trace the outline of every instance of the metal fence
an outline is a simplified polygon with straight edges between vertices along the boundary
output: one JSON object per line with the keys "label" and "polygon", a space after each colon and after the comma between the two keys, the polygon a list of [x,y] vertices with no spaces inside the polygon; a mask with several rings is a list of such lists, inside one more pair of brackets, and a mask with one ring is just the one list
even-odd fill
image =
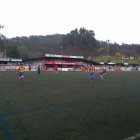
{"label": "metal fence", "polygon": [[17,65],[5,64],[0,64],[0,71],[15,71],[19,68],[18,67]]}

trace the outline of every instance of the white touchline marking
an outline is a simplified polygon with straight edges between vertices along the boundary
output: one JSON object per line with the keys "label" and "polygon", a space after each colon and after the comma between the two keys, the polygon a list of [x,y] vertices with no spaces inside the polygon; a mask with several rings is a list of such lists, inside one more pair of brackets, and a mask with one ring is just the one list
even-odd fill
{"label": "white touchline marking", "polygon": [[135,134],[137,135],[132,136],[122,139],[123,140],[137,140],[135,139],[140,138],[140,133]]}

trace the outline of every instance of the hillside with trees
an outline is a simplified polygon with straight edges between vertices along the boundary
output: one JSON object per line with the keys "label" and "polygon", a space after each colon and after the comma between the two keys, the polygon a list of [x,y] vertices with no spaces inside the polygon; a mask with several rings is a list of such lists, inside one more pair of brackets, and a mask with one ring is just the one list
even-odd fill
{"label": "hillside with trees", "polygon": [[95,57],[102,56],[111,56],[129,58],[131,57],[138,58],[140,57],[140,44],[126,44],[124,43],[120,45],[116,43],[112,43],[108,41],[102,41],[98,40],[95,38],[95,34],[93,30],[87,30],[84,28],[80,28],[79,30],[76,28],[69,33],[67,34],[57,34],[42,36],[34,36],[24,37],[26,36],[11,38],[9,39],[2,35],[0,35],[0,51],[5,53],[6,57],[15,58],[20,58],[24,59],[35,58],[45,56],[43,55],[47,53],[50,54],[55,54],[76,55],[81,55],[85,57],[86,59],[90,59],[94,60]]}

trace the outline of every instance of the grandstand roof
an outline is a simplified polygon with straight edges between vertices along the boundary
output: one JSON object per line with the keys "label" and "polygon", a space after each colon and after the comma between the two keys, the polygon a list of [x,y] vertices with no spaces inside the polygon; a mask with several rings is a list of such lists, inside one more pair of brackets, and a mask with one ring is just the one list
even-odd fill
{"label": "grandstand roof", "polygon": [[64,58],[71,58],[80,59],[84,59],[84,57],[82,56],[76,56],[66,55],[62,55],[50,54],[45,54],[45,57],[51,57]]}

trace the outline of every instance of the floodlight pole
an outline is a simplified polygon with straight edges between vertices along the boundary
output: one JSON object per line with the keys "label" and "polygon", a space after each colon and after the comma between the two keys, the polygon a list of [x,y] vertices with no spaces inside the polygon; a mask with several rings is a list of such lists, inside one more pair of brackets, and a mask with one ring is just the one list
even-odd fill
{"label": "floodlight pole", "polygon": [[[2,37],[0,32],[0,42],[1,50],[0,51],[2,51]],[[3,27],[0,23],[0,29],[3,29],[4,28],[4,24]]]}
{"label": "floodlight pole", "polygon": [[123,62],[123,51],[122,53],[122,64]]}
{"label": "floodlight pole", "polygon": [[62,56],[64,52],[63,47],[62,45],[61,47],[62,51],[61,49],[62,53]]}
{"label": "floodlight pole", "polygon": [[108,56],[109,48],[109,44],[110,40],[106,40],[107,44],[107,62],[108,60]]}
{"label": "floodlight pole", "polygon": [[[1,47],[1,52],[2,50],[2,37],[3,37],[1,33],[0,35]],[[5,26],[0,24],[0,29],[3,29],[4,27]],[[3,53],[4,53],[4,57],[6,58],[6,48]]]}

